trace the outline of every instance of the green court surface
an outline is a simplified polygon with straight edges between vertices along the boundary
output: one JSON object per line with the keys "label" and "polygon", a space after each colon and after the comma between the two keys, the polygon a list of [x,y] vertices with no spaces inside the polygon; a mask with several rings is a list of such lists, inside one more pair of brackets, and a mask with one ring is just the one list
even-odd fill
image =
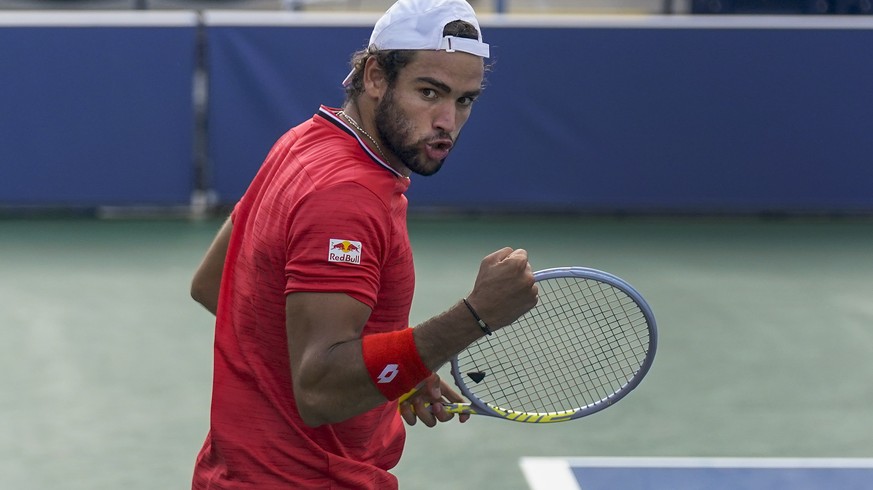
{"label": "green court surface", "polygon": [[[867,458],[873,454],[873,220],[858,218],[618,218],[573,216],[412,217],[410,221],[418,281],[412,323],[440,312],[470,291],[481,257],[502,246],[527,248],[534,269],[576,264],[611,271],[637,287],[653,307],[660,330],[659,352],[651,372],[638,389],[614,407],[575,422],[538,426],[480,417],[431,429],[420,425],[410,429],[407,450],[396,472],[405,490],[453,487],[520,490],[527,488],[518,463],[521,457],[764,457]],[[189,279],[220,222],[175,220],[4,219],[0,221],[0,359],[4,389],[0,393],[0,489],[118,490],[189,489],[192,464],[207,429],[210,398],[212,318],[188,297]]]}

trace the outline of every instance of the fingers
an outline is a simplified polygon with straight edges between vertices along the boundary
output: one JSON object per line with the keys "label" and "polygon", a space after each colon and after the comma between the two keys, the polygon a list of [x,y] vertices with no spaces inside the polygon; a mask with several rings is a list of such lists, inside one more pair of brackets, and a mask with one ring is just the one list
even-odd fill
{"label": "fingers", "polygon": [[498,329],[511,323],[536,305],[538,296],[538,291],[526,250],[506,247],[495,252],[483,259],[473,289],[467,299],[478,314],[492,329]]}
{"label": "fingers", "polygon": [[527,262],[528,258],[528,252],[524,249],[514,249],[516,250],[508,249],[512,251],[506,256],[504,260],[509,259],[522,260]]}
{"label": "fingers", "polygon": [[490,254],[483,259],[483,263],[487,263],[492,264],[497,263],[503,260],[515,251],[509,247],[505,247]]}
{"label": "fingers", "polygon": [[[451,387],[443,381],[441,381],[441,387],[442,393],[445,398],[448,402],[455,403],[464,403],[466,400]],[[466,422],[469,418],[471,414],[460,414],[458,417],[460,423]]]}
{"label": "fingers", "polygon": [[419,418],[429,427],[433,427],[436,423],[434,415],[429,407],[430,403],[434,400],[439,400],[441,396],[440,387],[440,380],[438,375],[434,373],[423,381],[414,389],[405,395],[400,399],[399,408],[401,415],[406,423],[411,426],[416,424]]}
{"label": "fingers", "polygon": [[[426,401],[424,397],[416,397],[411,403],[411,414],[428,427],[435,427],[438,422],[446,422],[452,419],[455,415],[445,411],[441,399],[437,399],[434,401]],[[410,419],[406,419],[408,424]],[[414,422],[408,425],[414,425]]]}
{"label": "fingers", "polygon": [[528,252],[524,249],[513,249],[510,247],[505,247],[490,254],[483,259],[483,266],[486,265],[492,266],[507,261],[512,261],[519,262],[522,266],[526,264],[528,259]]}
{"label": "fingers", "polygon": [[[399,408],[402,417],[407,425],[414,426],[419,420],[428,427],[433,427],[440,422],[449,422],[455,415],[445,410],[444,403],[456,403],[461,402],[465,400],[435,374],[420,385],[420,389],[416,393],[400,403]],[[461,422],[465,422],[470,416],[465,414],[458,417]]]}
{"label": "fingers", "polygon": [[459,394],[448,384],[445,381],[441,380],[440,388],[442,396],[449,402],[454,403],[461,403],[465,402],[464,398]]}
{"label": "fingers", "polygon": [[437,423],[437,421],[444,422],[451,419],[452,414],[447,414],[440,403],[432,403],[423,401],[420,397],[415,397],[415,399],[411,399],[405,402],[400,403],[399,408],[402,417],[408,426],[415,426],[419,419],[428,427],[434,427]]}
{"label": "fingers", "polygon": [[404,401],[399,404],[399,409],[400,413],[406,424],[410,426],[414,426],[417,422],[417,418],[415,413],[412,408],[412,405],[408,401]]}

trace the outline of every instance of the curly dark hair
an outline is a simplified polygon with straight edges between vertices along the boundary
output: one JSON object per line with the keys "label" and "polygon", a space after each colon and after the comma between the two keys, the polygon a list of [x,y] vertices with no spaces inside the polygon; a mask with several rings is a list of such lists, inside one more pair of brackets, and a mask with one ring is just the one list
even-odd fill
{"label": "curly dark hair", "polygon": [[[363,79],[363,68],[369,58],[374,57],[386,75],[389,85],[393,85],[401,69],[410,63],[418,52],[414,50],[380,50],[372,46],[358,51],[352,55],[350,65],[354,72],[349,84],[345,88],[347,101],[355,99],[364,92]],[[472,24],[459,20],[447,24],[443,31],[443,36],[450,36],[473,39],[479,39],[479,32]]]}

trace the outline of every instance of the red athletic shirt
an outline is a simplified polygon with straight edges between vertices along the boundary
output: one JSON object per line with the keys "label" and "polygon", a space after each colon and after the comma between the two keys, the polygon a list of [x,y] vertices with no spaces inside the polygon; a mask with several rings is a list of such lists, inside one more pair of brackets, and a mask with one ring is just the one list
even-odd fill
{"label": "red athletic shirt", "polygon": [[286,340],[285,295],[299,291],[343,292],[373,309],[363,335],[407,328],[414,287],[414,271],[406,224],[406,190],[410,182],[381,161],[332,110],[323,106],[314,117],[289,131],[277,142],[232,214],[233,227],[223,272],[216,323],[213,393],[210,430],[195,466],[193,489],[396,489],[397,479],[387,471],[399,461],[406,432],[394,401],[341,423],[310,428],[301,421],[293,394]]}

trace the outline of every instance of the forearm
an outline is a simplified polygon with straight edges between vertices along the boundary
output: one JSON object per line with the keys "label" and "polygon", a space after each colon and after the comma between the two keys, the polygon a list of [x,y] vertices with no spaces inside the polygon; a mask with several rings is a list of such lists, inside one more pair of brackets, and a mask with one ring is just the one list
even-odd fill
{"label": "forearm", "polygon": [[[399,372],[390,384],[377,384],[380,373],[387,363],[374,360],[374,347],[368,347],[361,339],[349,340],[302,354],[294,380],[294,391],[301,416],[307,424],[314,426],[342,421],[370,410],[411,389],[455,355],[484,334],[466,307],[460,302],[447,311],[419,325],[412,330],[412,345],[402,345],[408,331],[373,335],[366,338],[377,345],[382,341],[389,352],[399,349],[404,351],[390,355],[391,362],[399,362]],[[372,370],[368,369],[368,353]],[[419,356],[420,360],[408,356]],[[382,334],[383,339],[375,340]]]}
{"label": "forearm", "polygon": [[[411,329],[398,332],[373,334],[361,341],[361,334],[371,312],[368,307],[344,294],[294,293],[287,298],[288,339],[295,393],[301,415],[307,424],[314,425],[343,421],[397,397],[405,390],[411,389],[465,348],[486,334],[463,301],[458,301],[451,308]],[[537,290],[525,251],[506,248],[485,257],[473,289],[467,297],[472,307],[491,329],[496,330],[508,325],[536,304]],[[396,374],[390,374],[390,368],[398,370]]]}
{"label": "forearm", "polygon": [[415,343],[423,363],[432,371],[436,371],[453,357],[485,334],[469,310],[462,301],[458,302],[445,312],[422,323],[415,327]]}
{"label": "forearm", "polygon": [[211,244],[192,279],[190,293],[192,298],[213,314],[217,312],[218,299],[223,268],[232,229],[232,221],[228,218]]}
{"label": "forearm", "polygon": [[[313,415],[313,423],[331,423],[341,421],[385,403],[386,395],[376,387],[376,382],[367,368],[364,358],[364,349],[359,339],[331,346],[324,355],[303,361],[308,375],[298,377],[300,385],[295,387],[295,393],[306,393],[308,397],[304,402],[305,406],[318,407],[317,415]],[[455,355],[484,334],[467,307],[460,301],[447,311],[416,326],[413,331],[415,349],[422,362],[430,372],[436,371]],[[413,388],[409,385],[402,390]],[[411,369],[401,365],[401,369]]]}
{"label": "forearm", "polygon": [[193,299],[213,315],[217,314],[219,288],[212,289],[192,288],[191,295]]}
{"label": "forearm", "polygon": [[[487,256],[483,261],[472,291],[467,297],[468,305],[462,299],[444,313],[415,327],[416,343],[422,359],[429,368],[435,370],[454,356],[490,331],[495,331],[510,324],[537,303],[537,289],[527,257],[527,252],[522,249],[515,250],[504,248]],[[479,320],[483,321],[487,327],[480,325]]]}

